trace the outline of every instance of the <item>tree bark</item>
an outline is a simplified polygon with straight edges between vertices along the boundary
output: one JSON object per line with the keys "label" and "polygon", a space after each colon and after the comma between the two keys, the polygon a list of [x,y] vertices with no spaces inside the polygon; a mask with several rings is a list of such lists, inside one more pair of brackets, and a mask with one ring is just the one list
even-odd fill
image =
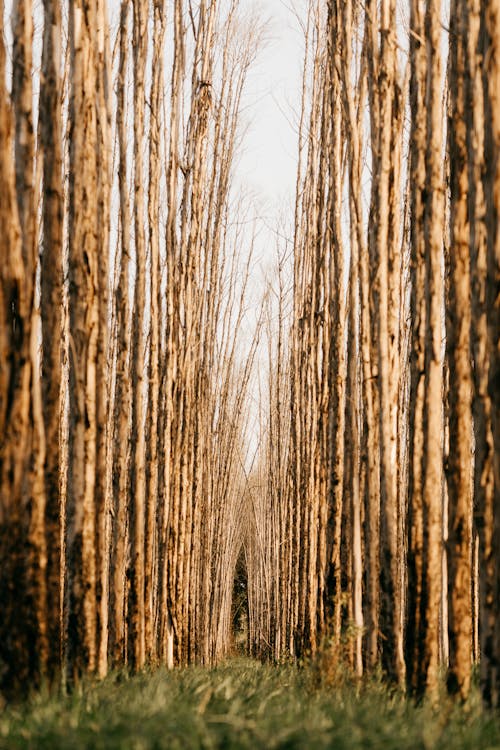
{"label": "tree bark", "polygon": [[42,74],[40,94],[40,146],[43,162],[43,249],[41,259],[41,319],[43,340],[42,359],[42,390],[46,443],[45,478],[46,504],[48,640],[51,645],[48,667],[49,680],[53,681],[60,675],[62,664],[62,618],[61,579],[63,574],[61,552],[62,507],[60,494],[61,474],[60,435],[62,409],[61,404],[63,313],[63,225],[64,203],[62,179],[62,123],[60,67],[61,59],[61,13],[59,3],[53,0],[46,0],[44,4],[44,29],[42,59]]}
{"label": "tree bark", "polygon": [[97,134],[95,41],[96,29],[95,7],[86,0],[73,0],[70,4],[70,61],[71,83],[70,108],[69,251],[70,362],[69,385],[69,436],[67,510],[68,588],[68,679],[76,682],[85,672],[94,672],[97,666],[96,555],[96,507],[95,502],[97,419],[96,409],[99,320],[98,297],[99,282],[98,239],[98,175],[96,157]]}
{"label": "tree bark", "polygon": [[453,2],[450,11],[451,24],[449,80],[451,104],[449,127],[449,155],[451,174],[451,239],[449,285],[446,325],[448,366],[449,370],[449,451],[447,471],[449,520],[448,549],[449,630],[450,662],[449,688],[454,692],[459,692],[463,700],[467,697],[470,687],[472,660],[472,574],[472,390],[470,356],[471,305],[470,300],[470,238],[468,208],[469,181],[466,125],[465,118],[466,96],[467,15],[465,2]]}

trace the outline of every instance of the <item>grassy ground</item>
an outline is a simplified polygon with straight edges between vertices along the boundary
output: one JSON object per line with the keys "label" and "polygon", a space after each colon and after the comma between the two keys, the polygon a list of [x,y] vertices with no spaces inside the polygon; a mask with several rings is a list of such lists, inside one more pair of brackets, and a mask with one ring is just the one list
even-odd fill
{"label": "grassy ground", "polygon": [[64,698],[35,697],[24,706],[5,708],[0,714],[0,748],[72,749],[89,748],[116,748],[120,750],[212,748],[284,748],[349,750],[371,748],[383,750],[427,749],[458,750],[492,750],[500,747],[500,717],[494,718],[482,712],[477,694],[462,708],[454,707],[444,696],[438,709],[427,706],[416,707],[375,680],[358,687],[346,683],[336,687],[320,686],[315,669],[263,666],[251,661],[238,659],[211,671],[193,668],[171,673],[160,671],[131,678],[115,675],[96,686],[86,686],[79,694]]}

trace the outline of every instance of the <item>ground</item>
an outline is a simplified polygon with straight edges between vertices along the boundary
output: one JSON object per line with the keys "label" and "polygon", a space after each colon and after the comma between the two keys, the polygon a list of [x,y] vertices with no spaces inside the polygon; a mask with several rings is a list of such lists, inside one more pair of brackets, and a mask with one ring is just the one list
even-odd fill
{"label": "ground", "polygon": [[38,695],[22,706],[5,708],[0,714],[0,748],[45,750],[95,748],[124,750],[212,748],[292,748],[308,750],[317,748],[398,750],[435,748],[439,750],[494,750],[500,747],[500,718],[484,713],[476,690],[466,706],[456,706],[444,696],[438,708],[425,705],[418,707],[374,678],[357,685],[348,679],[336,679],[332,685],[325,684],[313,666],[267,666],[245,659],[235,659],[212,670],[193,668],[168,672],[162,670],[131,677],[116,673],[97,685],[88,684],[70,696],[58,698]]}

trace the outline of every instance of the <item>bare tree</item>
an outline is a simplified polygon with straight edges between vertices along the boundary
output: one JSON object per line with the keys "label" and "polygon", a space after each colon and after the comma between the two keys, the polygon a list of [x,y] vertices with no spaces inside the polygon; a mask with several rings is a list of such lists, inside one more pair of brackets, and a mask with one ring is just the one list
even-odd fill
{"label": "bare tree", "polygon": [[95,503],[97,428],[97,382],[99,322],[98,290],[99,286],[98,168],[96,158],[96,148],[98,133],[96,105],[97,69],[95,54],[95,39],[97,22],[95,6],[77,0],[70,4],[70,61],[71,81],[70,118],[69,247],[70,366],[69,371],[69,444],[67,504],[68,586],[69,591],[68,642],[69,679],[77,679],[87,671],[94,672],[97,666],[96,541],[96,507]]}
{"label": "bare tree", "polygon": [[469,691],[472,665],[472,438],[472,386],[470,354],[471,307],[470,296],[470,227],[468,216],[469,171],[465,112],[467,97],[466,87],[467,49],[467,14],[466,3],[454,3],[450,10],[451,25],[449,79],[451,106],[449,134],[449,156],[451,175],[451,233],[449,293],[446,306],[447,314],[446,329],[449,366],[449,439],[450,447],[447,470],[449,513],[448,551],[450,606],[450,669],[453,686],[465,699]]}
{"label": "bare tree", "polygon": [[[4,229],[1,242],[1,291],[0,417],[2,429],[0,447],[0,585],[3,610],[1,633],[2,691],[25,691],[30,683],[39,683],[47,665],[46,587],[45,582],[46,556],[44,520],[45,498],[43,467],[45,452],[42,414],[37,375],[37,328],[34,324],[34,296],[36,261],[36,243],[34,205],[34,149],[31,75],[33,26],[30,3],[17,3],[13,10],[14,49],[12,106],[5,84],[5,49],[3,39],[3,11],[0,15],[0,119],[2,155],[0,173],[1,187],[0,212]],[[21,218],[27,222],[21,226]]]}
{"label": "bare tree", "polygon": [[44,26],[39,126],[41,155],[43,160],[43,225],[41,271],[41,318],[43,341],[42,379],[44,419],[47,450],[45,464],[47,557],[48,633],[49,642],[53,645],[49,652],[49,675],[53,680],[60,673],[62,654],[62,613],[61,590],[62,565],[61,534],[62,508],[60,490],[62,468],[60,450],[62,367],[63,264],[63,221],[64,203],[62,177],[62,89],[60,77],[62,23],[59,3],[48,0],[44,5]]}
{"label": "bare tree", "polygon": [[[497,3],[481,3],[480,48],[482,52],[482,71],[484,106],[484,157],[483,190],[485,206],[486,248],[485,302],[485,308],[487,325],[489,362],[480,361],[481,379],[488,378],[488,396],[491,400],[492,482],[488,472],[489,442],[488,426],[489,406],[483,387],[480,392],[485,410],[482,426],[487,428],[481,435],[481,454],[484,461],[482,479],[484,490],[480,497],[479,515],[481,523],[483,549],[480,565],[483,596],[482,605],[482,649],[483,653],[482,678],[483,695],[488,704],[496,706],[500,704],[498,661],[500,650],[500,633],[497,592],[500,573],[499,555],[500,523],[499,505],[500,465],[499,374],[500,370],[499,347],[499,309],[498,282],[500,254],[498,211],[499,162],[498,151],[494,144],[498,142],[500,123],[498,98],[499,68],[498,48],[500,29],[500,17]],[[479,267],[479,273],[484,275],[484,268]]]}

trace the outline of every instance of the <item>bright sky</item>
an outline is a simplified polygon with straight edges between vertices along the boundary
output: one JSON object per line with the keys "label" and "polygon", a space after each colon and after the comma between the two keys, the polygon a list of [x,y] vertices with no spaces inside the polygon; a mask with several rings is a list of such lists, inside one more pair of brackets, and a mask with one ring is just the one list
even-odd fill
{"label": "bright sky", "polygon": [[[301,71],[303,64],[303,35],[290,4],[285,0],[267,0],[259,5],[261,20],[269,19],[265,43],[249,73],[243,120],[249,127],[243,140],[241,156],[237,172],[241,179],[257,197],[257,204],[270,218],[275,215],[284,202],[289,203],[292,199],[295,187],[298,146],[298,138],[296,125],[300,104]],[[305,6],[305,0],[299,0],[298,6]]]}
{"label": "bright sky", "polygon": [[[293,219],[298,152],[298,132],[304,47],[304,35],[291,4],[295,3],[300,12],[304,13],[307,0],[261,0],[259,18],[263,21],[268,20],[265,42],[248,74],[241,124],[246,128],[237,158],[236,178],[246,192],[250,192],[258,216],[257,231],[256,264],[253,268],[251,285],[254,308],[250,313],[248,337],[253,336],[255,321],[259,314],[263,290],[269,281],[273,281],[277,258],[275,233],[282,230],[281,220],[291,227]],[[259,379],[265,394],[268,362],[267,346],[265,342],[257,356],[260,363],[257,369],[259,376],[250,388],[251,427],[248,434],[249,468],[259,442]],[[242,7],[251,0],[242,0]]]}

